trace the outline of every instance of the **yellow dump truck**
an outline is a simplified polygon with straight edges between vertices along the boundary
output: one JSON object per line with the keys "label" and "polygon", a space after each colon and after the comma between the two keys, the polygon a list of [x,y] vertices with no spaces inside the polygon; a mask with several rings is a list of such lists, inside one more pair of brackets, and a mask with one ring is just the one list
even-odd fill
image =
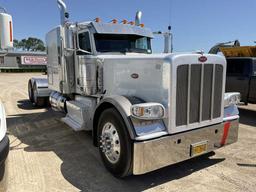
{"label": "yellow dump truck", "polygon": [[227,61],[226,87],[226,92],[240,92],[241,96],[241,100],[246,104],[251,103],[256,103],[256,46],[240,46],[239,40],[235,40],[234,44],[230,44],[234,42],[220,43],[211,48],[209,53],[216,54],[222,52],[225,57],[226,57]]}

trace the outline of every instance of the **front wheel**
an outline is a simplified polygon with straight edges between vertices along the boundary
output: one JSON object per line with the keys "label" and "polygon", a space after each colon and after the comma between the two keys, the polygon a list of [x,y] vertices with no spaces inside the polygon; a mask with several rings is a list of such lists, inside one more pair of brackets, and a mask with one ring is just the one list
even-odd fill
{"label": "front wheel", "polygon": [[101,115],[99,119],[98,127],[97,132],[99,147],[99,151],[102,159],[105,166],[114,176],[119,177],[123,177],[127,176],[131,174],[132,166],[132,142],[129,136],[129,134],[122,118],[118,111],[115,108],[111,108],[104,111]]}

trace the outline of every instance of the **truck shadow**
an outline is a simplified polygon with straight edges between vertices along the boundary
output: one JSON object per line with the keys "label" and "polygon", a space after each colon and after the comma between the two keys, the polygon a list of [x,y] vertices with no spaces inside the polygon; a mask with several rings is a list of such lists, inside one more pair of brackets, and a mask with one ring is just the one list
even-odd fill
{"label": "truck shadow", "polygon": [[254,126],[255,128],[256,124],[256,111],[245,108],[239,108],[240,118],[240,123],[251,126]]}
{"label": "truck shadow", "polygon": [[30,101],[31,100],[24,99],[26,100],[21,100],[17,101],[17,107],[24,110],[30,110],[37,109],[37,107],[33,105]]}
{"label": "truck shadow", "polygon": [[[124,179],[118,179],[114,177],[108,172],[105,169],[101,161],[97,148],[93,147],[91,133],[89,132],[74,132],[59,120],[63,114],[49,110],[45,112],[8,116],[7,121],[9,134],[15,136],[18,141],[11,141],[10,151],[23,150],[26,152],[35,152],[50,151],[55,153],[62,160],[61,168],[61,172],[64,178],[75,187],[82,191],[102,191],[106,192],[117,191],[141,191],[152,188],[170,181],[179,179],[187,176],[193,173],[221,162],[225,160],[224,158],[209,158],[209,155],[196,158],[143,175],[137,176],[131,176]],[[53,165],[51,174],[53,179],[55,178],[55,174],[60,168]],[[42,171],[44,171],[43,167],[47,165],[42,165]]]}

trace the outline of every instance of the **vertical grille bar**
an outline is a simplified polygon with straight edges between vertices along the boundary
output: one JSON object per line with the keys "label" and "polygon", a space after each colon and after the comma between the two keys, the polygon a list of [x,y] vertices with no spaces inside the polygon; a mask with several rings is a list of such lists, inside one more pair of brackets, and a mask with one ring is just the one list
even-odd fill
{"label": "vertical grille bar", "polygon": [[213,71],[213,66],[212,64],[208,64],[204,66],[204,73],[203,88],[203,106],[202,121],[208,120],[211,119],[211,111],[212,107],[211,102],[212,94],[212,89]]}
{"label": "vertical grille bar", "polygon": [[223,66],[218,64],[215,67],[215,84],[214,91],[215,89],[214,100],[214,105],[213,114],[213,118],[217,118],[221,116],[221,104],[222,100],[223,80]]}
{"label": "vertical grille bar", "polygon": [[203,110],[202,112],[203,108],[202,106],[203,102],[203,91],[204,85],[203,87],[204,77],[204,65],[202,65],[201,71],[201,75],[200,90],[200,105],[199,118],[199,122],[203,121],[202,120],[202,116]]}
{"label": "vertical grille bar", "polygon": [[190,90],[190,102],[189,119],[189,123],[192,123],[199,122],[200,114],[200,100],[201,82],[201,75],[202,65],[200,64],[195,64],[191,66],[191,71]]}
{"label": "vertical grille bar", "polygon": [[177,78],[176,103],[176,126],[186,125],[187,123],[187,110],[188,90],[188,85],[189,65],[182,65],[177,68]]}
{"label": "vertical grille bar", "polygon": [[189,65],[188,72],[188,87],[187,96],[188,94],[187,99],[187,126],[189,124],[190,114],[190,93],[191,85],[190,87],[191,75],[191,65]]}

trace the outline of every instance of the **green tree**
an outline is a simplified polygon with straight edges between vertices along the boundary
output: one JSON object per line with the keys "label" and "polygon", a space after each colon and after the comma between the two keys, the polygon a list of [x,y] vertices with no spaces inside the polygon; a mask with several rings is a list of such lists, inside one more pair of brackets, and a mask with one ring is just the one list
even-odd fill
{"label": "green tree", "polygon": [[15,40],[14,43],[14,47],[17,49],[22,49],[24,51],[45,51],[45,49],[46,49],[43,41],[37,38],[31,37],[27,38],[29,39],[22,39],[21,41]]}
{"label": "green tree", "polygon": [[16,48],[20,47],[19,46],[19,41],[16,39],[14,39],[13,42],[13,46]]}

